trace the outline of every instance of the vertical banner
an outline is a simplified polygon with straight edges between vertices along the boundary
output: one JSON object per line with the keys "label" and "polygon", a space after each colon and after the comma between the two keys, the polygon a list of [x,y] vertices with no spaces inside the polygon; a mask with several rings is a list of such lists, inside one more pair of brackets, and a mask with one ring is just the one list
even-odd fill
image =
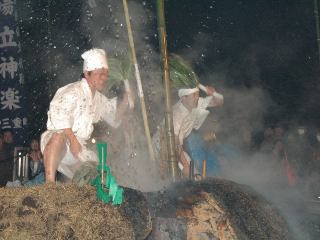
{"label": "vertical banner", "polygon": [[26,139],[27,127],[28,126],[26,106],[26,96],[24,93],[24,79],[22,69],[21,46],[19,40],[19,36],[20,36],[17,22],[16,1],[14,0],[0,0],[0,127],[1,131],[11,130],[14,135],[14,141],[16,146],[22,146]]}

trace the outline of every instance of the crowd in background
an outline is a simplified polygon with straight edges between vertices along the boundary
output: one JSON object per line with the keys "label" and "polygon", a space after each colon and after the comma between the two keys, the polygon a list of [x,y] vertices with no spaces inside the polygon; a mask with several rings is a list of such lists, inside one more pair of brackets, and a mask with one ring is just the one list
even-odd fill
{"label": "crowd in background", "polygon": [[[289,187],[299,187],[313,193],[320,194],[320,188],[319,184],[320,178],[320,129],[313,128],[309,128],[305,126],[298,126],[289,128],[279,124],[267,127],[258,133],[254,133],[249,129],[243,129],[235,134],[240,135],[240,138],[234,138],[230,141],[230,136],[226,136],[222,133],[204,136],[209,143],[209,147],[213,149],[222,166],[228,166],[227,162],[236,163],[236,161],[242,161],[242,165],[247,163],[242,159],[253,159],[246,164],[252,164],[252,160],[271,171],[274,175],[269,177],[272,181],[277,175],[278,179],[282,179],[281,183]],[[0,136],[0,186],[5,186],[8,181],[12,181],[13,176],[14,150],[14,136],[11,130],[7,130],[2,132]],[[29,142],[29,146],[26,147],[27,155],[30,161],[30,166],[29,179],[33,179],[39,172],[43,171],[42,156],[40,151],[39,140],[35,138]]]}
{"label": "crowd in background", "polygon": [[[18,158],[17,153],[15,150],[14,135],[11,130],[4,130],[0,135],[0,187],[6,186],[8,182],[15,180],[14,177],[16,169],[14,169],[14,159]],[[28,176],[28,180],[31,180],[37,177],[43,170],[43,164],[42,155],[40,151],[40,146],[38,138],[32,138],[26,147],[22,148],[24,153],[27,158],[29,163]]]}
{"label": "crowd in background", "polygon": [[283,172],[286,176],[289,185],[299,187],[309,192],[316,192],[319,194],[320,190],[319,186],[320,174],[320,133],[319,129],[315,129],[309,128],[303,125],[291,128],[289,132],[284,126],[279,124],[272,127],[267,127],[264,131],[262,140],[259,147],[261,152],[270,156],[270,161],[283,167]]}

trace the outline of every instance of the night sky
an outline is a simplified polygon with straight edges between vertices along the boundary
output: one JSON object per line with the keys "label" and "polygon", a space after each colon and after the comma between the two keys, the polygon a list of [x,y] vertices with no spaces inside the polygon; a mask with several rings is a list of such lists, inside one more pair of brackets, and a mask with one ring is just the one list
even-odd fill
{"label": "night sky", "polygon": [[[194,41],[198,36],[205,35],[207,39],[203,44],[203,48],[197,47],[202,50],[203,55],[198,55],[197,70],[201,72],[212,71],[216,72],[223,71],[226,76],[228,86],[245,87],[259,86],[267,90],[278,105],[278,109],[269,109],[278,113],[277,118],[284,118],[311,121],[316,121],[320,117],[317,112],[319,99],[317,92],[319,87],[317,74],[319,61],[317,53],[315,19],[313,12],[313,1],[228,1],[201,1],[201,3],[195,3],[191,1],[186,1],[182,4],[178,1],[167,1],[167,25],[169,48],[176,51],[187,46],[191,49],[200,42]],[[209,83],[211,79],[204,79]]]}
{"label": "night sky", "polygon": [[[196,1],[188,1],[169,0],[165,2],[168,40],[168,47],[170,52],[183,53],[190,58],[202,82],[209,84],[219,84],[221,80],[205,78],[213,72],[223,78],[224,85],[234,89],[241,88],[261,87],[269,93],[275,103],[269,110],[265,121],[298,120],[308,123],[317,123],[320,116],[318,109],[320,98],[317,93],[319,88],[318,73],[319,66],[313,1],[286,0],[278,1],[273,0],[257,1],[233,1],[229,0],[213,1],[206,0]],[[45,129],[47,108],[50,100],[57,87],[54,83],[60,65],[54,63],[49,66],[45,62],[60,61],[61,51],[74,70],[79,66],[81,53],[92,46],[91,38],[81,26],[79,21],[85,1],[29,1],[18,2],[20,19],[21,39],[24,62],[24,71],[28,90],[31,130],[32,134],[38,135]],[[158,46],[155,5],[155,1],[136,1],[151,12],[149,33],[153,33],[148,41],[158,51]],[[101,1],[95,1],[101,5]],[[108,5],[110,1],[104,1]]]}

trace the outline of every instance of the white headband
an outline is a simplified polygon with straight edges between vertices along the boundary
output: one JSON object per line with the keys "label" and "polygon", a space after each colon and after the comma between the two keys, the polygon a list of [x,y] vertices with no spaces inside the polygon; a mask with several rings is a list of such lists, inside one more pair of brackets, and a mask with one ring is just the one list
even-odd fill
{"label": "white headband", "polygon": [[178,94],[179,98],[180,98],[187,95],[194,93],[199,91],[199,88],[195,87],[197,88],[182,89],[179,89]]}
{"label": "white headband", "polygon": [[103,68],[108,69],[108,66],[106,52],[102,49],[98,49],[94,48],[83,53],[81,56],[84,60],[83,67],[83,72],[88,71],[90,71]]}

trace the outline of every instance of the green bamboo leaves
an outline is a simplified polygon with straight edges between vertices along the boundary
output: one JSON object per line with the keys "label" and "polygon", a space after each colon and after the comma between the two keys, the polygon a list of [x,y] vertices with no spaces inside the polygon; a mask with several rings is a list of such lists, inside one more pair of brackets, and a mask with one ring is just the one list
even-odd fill
{"label": "green bamboo leaves", "polygon": [[172,54],[169,60],[170,72],[170,77],[173,83],[174,87],[178,89],[183,88],[193,88],[197,87],[199,83],[199,79],[195,72],[193,70],[189,63],[183,59],[183,58],[178,55],[174,54]]}
{"label": "green bamboo leaves", "polygon": [[110,90],[113,86],[118,85],[123,81],[128,80],[129,80],[131,73],[132,75],[133,64],[131,58],[129,54],[124,54],[114,57],[112,57],[108,58],[109,71],[108,80],[108,90]]}

